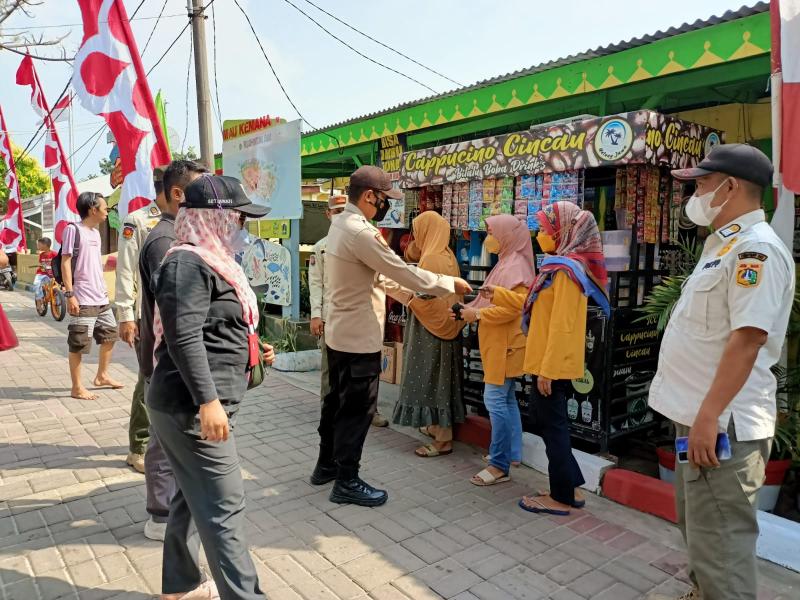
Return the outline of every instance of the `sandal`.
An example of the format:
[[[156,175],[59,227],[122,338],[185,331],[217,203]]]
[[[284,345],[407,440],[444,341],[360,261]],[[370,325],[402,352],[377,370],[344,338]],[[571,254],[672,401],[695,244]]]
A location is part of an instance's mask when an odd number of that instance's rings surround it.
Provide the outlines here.
[[[420,457],[427,458],[433,457],[444,456],[452,453],[453,452],[452,448],[445,450],[440,450],[432,444],[430,444],[420,447],[415,450],[415,454]]]
[[[585,507],[586,503],[585,499],[581,500],[574,499],[571,505],[573,508],[580,509]],[[536,493],[537,496],[542,497],[551,495],[549,490],[538,490]]]
[[[548,514],[558,516],[569,516],[571,511],[567,510],[549,507],[536,498],[534,497],[524,497],[518,503],[519,507],[528,512],[540,514]],[[532,502],[535,506],[531,506],[526,503],[526,499]]]
[[[429,427],[430,426],[423,426],[425,427],[420,427],[419,426],[418,431],[424,435],[433,439],[435,439],[435,435],[430,432]]]
[[[521,462],[519,461],[511,461],[510,464],[511,466],[516,468],[521,466]],[[489,463],[490,459],[490,455],[487,454],[482,456],[483,461],[487,463]]]
[[[478,473],[469,480],[474,485],[484,487],[506,482],[512,480],[508,474],[497,476],[493,475],[488,469],[484,469]]]

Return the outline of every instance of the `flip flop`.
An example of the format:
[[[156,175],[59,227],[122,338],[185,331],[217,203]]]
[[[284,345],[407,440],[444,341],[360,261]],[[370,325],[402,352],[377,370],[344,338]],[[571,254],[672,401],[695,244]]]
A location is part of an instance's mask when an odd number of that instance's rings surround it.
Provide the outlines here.
[[[415,450],[415,454],[420,457],[424,458],[428,458],[448,455],[453,452],[452,448],[447,450],[440,450],[436,448],[433,444],[429,444],[418,448]]]
[[[574,500],[571,505],[573,508],[580,509],[586,506],[586,500]],[[549,490],[538,490],[536,494],[541,497],[545,496],[549,496],[550,494]]]
[[[552,508],[546,506],[538,500],[533,499],[534,504],[535,502],[539,506],[528,506],[525,502],[524,498],[518,502],[519,507],[528,512],[540,514],[549,514],[557,516],[569,516],[571,511]]]
[[[480,487],[493,485],[506,482],[511,480],[510,476],[506,474],[498,477],[494,476],[488,469],[484,469],[471,478],[470,481],[472,484]],[[479,482],[474,479],[478,478]]]
[[[425,427],[420,427],[419,426],[418,431],[424,435],[433,439],[435,439],[434,435],[430,433],[428,426],[423,426]]]

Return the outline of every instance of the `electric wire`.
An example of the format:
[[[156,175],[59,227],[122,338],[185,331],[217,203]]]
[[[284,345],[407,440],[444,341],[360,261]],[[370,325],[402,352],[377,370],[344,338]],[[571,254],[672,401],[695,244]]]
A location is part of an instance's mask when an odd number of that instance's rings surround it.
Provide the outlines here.
[[[361,52],[337,36],[326,28],[310,15],[295,4],[290,0],[282,0],[291,6],[320,28],[323,31],[346,47],[366,60],[375,64],[402,77],[411,81],[427,89],[437,95],[439,92],[433,88],[422,82],[398,70],[388,66],[372,58]]]
[[[360,30],[321,7],[310,0],[303,0],[308,4],[345,26],[366,38],[398,55],[438,76],[460,87],[465,85],[429,67],[379,40]]]
[[[165,10],[169,0],[165,0],[160,12],[156,19],[152,29],[145,44],[141,53],[141,57],[143,57],[151,41],[159,23],[163,14],[164,10]]]
[[[211,5],[212,14],[212,33],[213,55],[213,71],[216,105],[216,112],[220,130],[221,132],[223,129],[223,122],[221,117],[222,111],[219,96],[219,90],[217,74],[217,49],[216,26],[216,17],[214,4]]]
[[[185,105],[185,128],[183,137],[181,143],[181,154],[184,153],[186,143],[186,139],[188,135],[189,121],[189,91],[190,77],[192,69],[193,49],[193,44],[190,44],[190,49],[187,69],[186,82]]]
[[[64,23],[66,24],[44,25],[33,25],[22,27],[3,27],[3,31],[25,31],[35,29],[50,29],[70,27],[82,27],[84,23]],[[157,16],[152,16],[135,18],[131,17],[128,21],[144,21],[164,19],[181,17],[185,17],[186,13],[175,13],[177,14],[172,14]],[[101,23],[108,23],[108,21],[101,21]]]

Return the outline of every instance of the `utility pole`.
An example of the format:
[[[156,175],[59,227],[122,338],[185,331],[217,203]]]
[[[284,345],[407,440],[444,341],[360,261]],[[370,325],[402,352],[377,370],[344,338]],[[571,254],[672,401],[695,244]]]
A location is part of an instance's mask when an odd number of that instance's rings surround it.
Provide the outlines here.
[[[206,17],[204,13],[202,0],[187,0],[187,7],[192,24],[192,35],[194,51],[196,88],[201,160],[213,173],[214,169],[214,156],[212,132],[212,110],[209,86],[206,44],[205,23]]]

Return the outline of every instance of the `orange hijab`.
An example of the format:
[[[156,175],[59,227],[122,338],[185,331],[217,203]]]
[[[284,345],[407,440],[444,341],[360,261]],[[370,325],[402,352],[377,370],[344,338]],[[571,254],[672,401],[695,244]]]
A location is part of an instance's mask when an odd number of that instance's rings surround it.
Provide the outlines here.
[[[440,215],[434,211],[425,211],[413,220],[412,227],[416,247],[420,254],[418,267],[437,274],[459,277],[460,271],[456,257],[450,249],[450,227],[448,222]],[[463,300],[461,296],[454,294],[444,297],[426,300],[415,297],[408,306],[425,328],[433,335],[445,340],[456,339],[465,323],[453,321],[449,318],[449,308],[454,304]]]

